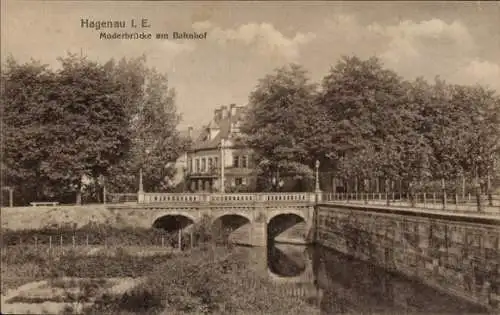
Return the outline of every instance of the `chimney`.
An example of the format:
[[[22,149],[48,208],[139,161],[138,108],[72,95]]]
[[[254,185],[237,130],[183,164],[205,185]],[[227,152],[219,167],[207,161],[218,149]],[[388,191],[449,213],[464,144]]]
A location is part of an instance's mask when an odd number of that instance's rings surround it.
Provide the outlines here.
[[[192,139],[192,134],[193,128],[194,127],[190,126],[188,128],[188,135],[189,139]]]
[[[227,106],[221,106],[221,110],[220,108],[221,114],[221,119],[227,118],[228,116],[228,111]]]
[[[236,115],[236,104],[230,104],[230,108],[229,112],[231,117],[237,116]]]

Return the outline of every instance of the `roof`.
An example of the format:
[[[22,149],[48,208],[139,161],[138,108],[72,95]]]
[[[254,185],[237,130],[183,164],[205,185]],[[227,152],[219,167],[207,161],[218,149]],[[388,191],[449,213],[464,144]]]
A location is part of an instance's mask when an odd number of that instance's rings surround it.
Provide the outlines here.
[[[201,129],[201,132],[198,136],[194,142],[192,149],[196,151],[197,150],[216,149],[220,144],[222,138],[226,139],[230,136],[231,125],[241,120],[243,116],[243,112],[242,107],[237,107],[235,116],[228,116],[217,121],[213,118],[208,125]],[[216,136],[212,139],[207,140],[207,136],[209,135],[210,129],[218,129],[219,131]]]
[[[193,128],[193,129],[191,132],[191,136],[193,139],[197,139],[201,133],[202,131],[202,129],[198,128]],[[179,130],[179,132],[180,136],[184,138],[188,138],[189,136],[189,129],[187,128],[185,129]]]

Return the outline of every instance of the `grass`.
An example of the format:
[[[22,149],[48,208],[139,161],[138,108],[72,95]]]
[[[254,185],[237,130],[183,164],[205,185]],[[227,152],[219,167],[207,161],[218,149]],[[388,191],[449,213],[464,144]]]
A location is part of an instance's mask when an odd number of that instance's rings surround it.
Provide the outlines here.
[[[154,253],[148,256],[133,255],[124,248],[113,248],[114,256],[108,255],[100,251],[91,256],[84,250],[85,246],[60,250],[49,249],[49,245],[25,246],[28,240],[61,237],[65,240],[89,235],[89,243],[106,243],[111,246],[109,239],[122,246],[133,245],[145,248],[158,244],[158,239],[166,236],[165,232],[153,229],[141,229],[133,228],[119,229],[102,225],[85,226],[78,229],[66,228],[36,230],[4,231],[2,242],[2,279],[19,279],[22,283],[14,281],[8,282],[2,281],[2,289],[36,280],[49,279],[50,287],[64,289],[69,293],[65,296],[53,299],[54,301],[82,303],[96,301],[93,305],[84,309],[84,314],[202,314],[206,313],[229,314],[283,314],[283,304],[290,310],[287,314],[311,314],[311,309],[306,302],[285,295],[275,290],[271,282],[252,271],[247,251],[227,246],[217,247],[212,244],[205,225],[195,226],[193,233],[195,248],[179,252]],[[103,280],[65,281],[63,277],[98,279],[115,278],[146,278],[139,285],[125,293],[117,295],[96,293],[106,285]],[[32,303],[42,301],[34,297],[17,297],[14,301]],[[191,241],[185,234],[183,247],[189,247]],[[171,235],[170,243],[177,243],[177,235]],[[73,313],[69,305],[65,310],[66,314]]]
[[[96,302],[91,306],[84,308],[84,314],[202,314],[206,313],[229,314],[278,314],[282,312],[282,306],[286,305],[290,310],[289,314],[311,314],[311,307],[304,301],[284,295],[275,289],[270,281],[257,275],[250,269],[248,252],[236,247],[214,247],[210,245],[171,255],[158,255],[147,257],[133,256],[123,251],[116,257],[102,256],[91,257],[85,256],[75,251],[70,251],[60,256],[52,256],[42,251],[24,251],[20,249],[12,255],[2,255],[2,263],[9,262],[8,268],[2,268],[2,276],[18,276],[27,278],[30,274],[38,279],[49,279],[49,287],[64,289],[67,293],[63,296],[48,298],[21,296],[12,298],[9,302],[38,303],[50,301],[55,302]],[[111,286],[105,279],[110,278],[145,277],[144,281],[129,291],[119,295],[102,294],[102,289]],[[66,280],[61,277],[93,278],[86,280]],[[65,310],[66,315],[73,312],[70,305]]]
[[[88,314],[159,314],[164,312],[168,314],[204,314],[208,313],[221,314],[277,314],[282,312],[285,304],[289,314],[306,314],[312,312],[312,307],[304,301],[285,295],[275,290],[271,282],[265,278],[258,276],[248,268],[246,253],[238,248],[229,249],[225,248],[208,248],[197,252],[188,257],[177,257],[171,260],[166,264],[159,264],[147,276],[146,280],[129,292],[117,297],[106,296],[84,311]]]

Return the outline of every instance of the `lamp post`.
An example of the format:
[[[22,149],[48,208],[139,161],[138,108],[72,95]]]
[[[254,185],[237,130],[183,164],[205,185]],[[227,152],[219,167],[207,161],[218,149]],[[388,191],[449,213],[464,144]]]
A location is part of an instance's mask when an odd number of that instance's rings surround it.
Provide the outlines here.
[[[220,180],[220,192],[223,193],[225,192],[225,182],[224,184],[225,176],[224,172],[225,170],[225,158],[224,160],[225,155],[224,153],[225,139],[221,139],[220,147],[221,149],[221,155],[220,160],[221,165]]]
[[[143,185],[143,170],[142,165],[139,171],[139,193],[143,193],[144,192]]]
[[[319,160],[316,160],[315,165],[315,191],[314,195],[315,199],[315,202],[317,205],[320,200],[320,194],[321,193],[319,181],[319,168],[320,164]]]
[[[142,202],[144,198],[144,194],[143,179],[143,171],[144,161],[143,161],[140,168],[139,173],[139,183],[138,198],[138,202]],[[147,149],[145,151],[146,157],[149,155],[150,151],[151,150]]]
[[[315,165],[315,192],[320,192],[319,175],[319,171],[320,161],[318,160],[316,160]]]

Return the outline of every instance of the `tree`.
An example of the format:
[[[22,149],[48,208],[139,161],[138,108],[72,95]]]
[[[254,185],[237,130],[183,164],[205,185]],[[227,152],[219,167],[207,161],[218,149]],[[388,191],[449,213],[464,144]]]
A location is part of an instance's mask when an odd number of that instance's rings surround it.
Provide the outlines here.
[[[52,154],[50,148],[57,141],[58,135],[52,132],[55,128],[60,111],[58,104],[54,97],[57,86],[55,73],[49,70],[47,66],[34,61],[22,65],[17,63],[11,56],[6,62],[2,70],[1,100],[2,112],[2,138],[3,142],[2,151],[2,185],[12,186],[16,191],[16,203],[26,203],[32,200],[43,198],[48,182],[46,168]]]
[[[377,58],[362,60],[357,57],[343,57],[323,80],[322,89],[318,96],[317,104],[323,109],[324,117],[323,131],[330,138],[324,142],[329,143],[328,154],[334,162],[337,174],[346,179],[357,177],[365,178],[384,175],[389,176],[396,176],[399,172],[390,164],[385,162],[394,151],[387,151],[387,144],[391,142],[393,147],[400,147],[406,127],[403,119],[405,115],[411,116],[410,112],[405,110],[405,98],[407,90],[401,78],[394,72],[385,68]]]
[[[429,156],[430,172],[434,179],[440,179],[455,180],[463,175],[470,178],[477,176],[481,177],[494,172],[493,168],[495,156],[498,156],[500,139],[499,100],[492,91],[479,86],[472,86],[450,85],[436,77],[435,84],[431,86],[424,82],[420,81],[420,87],[415,87],[412,94],[418,97],[417,102],[419,107],[421,123],[417,128],[419,134],[424,137],[430,148]]]
[[[82,187],[82,177],[93,178],[95,183],[99,177],[108,175],[111,167],[116,164],[124,157],[130,146],[130,131],[128,127],[129,121],[126,109],[120,101],[120,96],[125,86],[116,81],[104,66],[80,57],[70,56],[60,60],[63,68],[58,73],[58,80],[60,89],[58,94],[60,106],[63,110],[61,118],[61,130],[65,127],[66,145],[60,152],[64,159],[59,159],[57,163],[57,169],[66,171],[73,176],[71,180],[78,196]],[[59,182],[65,174],[62,172],[55,180]]]
[[[169,87],[166,75],[159,73],[155,70],[146,67],[144,58],[128,60],[123,59],[117,64],[109,63],[108,67],[118,81],[124,82],[130,89],[123,91],[122,98],[128,100],[126,107],[128,111],[130,129],[132,134],[132,146],[125,159],[114,168],[108,181],[112,190],[121,191],[138,191],[138,172],[142,168],[144,176],[144,187],[146,191],[164,191],[169,189],[170,180],[175,174],[174,163],[181,153],[187,149],[188,141],[182,138],[176,128],[181,118],[177,111],[175,104],[175,91]]]
[[[62,66],[60,70],[55,72],[36,62],[20,65],[11,58],[2,71],[3,81],[2,105],[3,111],[5,149],[2,161],[8,171],[5,178],[5,184],[17,187],[16,191],[21,192],[23,203],[48,198],[64,201],[64,195],[70,193],[80,201],[84,178],[95,178],[107,174],[111,166],[118,162],[128,150],[130,141],[127,115],[117,96],[121,87],[102,66],[84,58],[70,55],[60,59]]]
[[[241,128],[243,135],[243,141],[254,150],[257,162],[260,166],[260,172],[267,178],[278,172],[282,174],[292,174],[303,173],[302,166],[312,167],[314,156],[311,151],[310,141],[318,132],[314,122],[317,118],[317,110],[313,101],[316,90],[316,85],[310,83],[305,70],[300,66],[292,64],[275,70],[273,74],[268,75],[261,79],[249,98],[249,106],[246,119]]]

